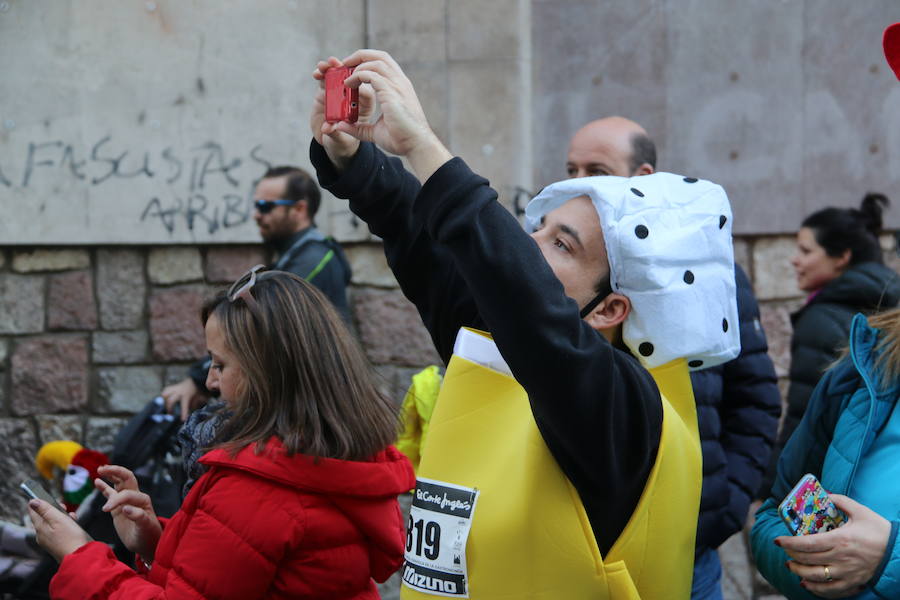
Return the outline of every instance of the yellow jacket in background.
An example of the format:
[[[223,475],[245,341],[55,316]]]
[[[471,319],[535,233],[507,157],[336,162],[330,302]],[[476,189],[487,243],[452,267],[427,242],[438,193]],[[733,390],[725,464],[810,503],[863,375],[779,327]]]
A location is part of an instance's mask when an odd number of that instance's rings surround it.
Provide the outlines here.
[[[412,376],[411,383],[404,398],[401,409],[401,416],[404,429],[400,434],[396,446],[411,462],[414,469],[418,470],[420,459],[420,448],[424,446],[428,431],[429,425],[440,390],[442,382],[439,366],[431,365]]]

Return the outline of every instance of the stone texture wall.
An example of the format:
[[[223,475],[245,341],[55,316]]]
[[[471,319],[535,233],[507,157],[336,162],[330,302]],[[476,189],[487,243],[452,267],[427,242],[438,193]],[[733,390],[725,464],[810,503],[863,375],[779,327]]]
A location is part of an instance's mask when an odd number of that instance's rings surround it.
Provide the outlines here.
[[[44,248],[0,247],[0,499],[0,518],[19,520],[25,507],[14,488],[25,476],[34,477],[33,457],[43,442],[69,438],[95,449],[109,451],[115,435],[128,417],[156,395],[164,385],[182,378],[189,363],[206,352],[197,312],[205,297],[236,279],[251,265],[268,260],[259,246]],[[404,298],[384,260],[380,243],[346,243],[346,252],[355,269],[350,293],[354,328],[385,389],[399,403],[413,372],[439,360],[413,306]],[[803,304],[789,262],[795,245],[791,236],[755,236],[735,239],[735,258],[753,280],[765,329],[783,393],[790,364],[790,313]],[[775,597],[751,567],[743,534],[736,534],[722,549],[725,597],[732,599]],[[895,237],[887,233],[882,239],[886,263],[900,271]],[[396,581],[384,592],[395,595]]]
[[[259,245],[223,247],[112,247],[63,249],[0,247],[0,499],[0,518],[20,519],[24,506],[15,488],[25,476],[36,476],[32,461],[41,444],[58,439],[72,439],[94,449],[109,451],[115,435],[126,419],[159,393],[163,386],[183,378],[189,363],[205,354],[205,343],[198,315],[201,302],[214,291],[229,284],[253,264],[267,261]],[[384,259],[380,243],[346,245],[355,270],[350,292],[355,329],[387,392],[400,400],[411,375],[420,368],[439,360],[413,306],[401,295]]]
[[[75,439],[91,447],[108,450],[111,438],[124,419],[157,394],[164,385],[182,378],[189,363],[206,352],[198,315],[201,302],[216,289],[227,285],[252,265],[268,260],[259,245],[248,246],[48,248],[0,247],[0,431],[20,432],[0,438],[0,494],[26,472],[39,444],[55,439]],[[413,306],[404,298],[384,260],[380,244],[370,242],[345,245],[355,271],[350,292],[355,331],[388,390],[399,399],[413,371],[439,360]],[[803,304],[789,262],[794,250],[793,238],[788,236],[741,237],[735,240],[735,257],[754,283],[772,358],[784,388],[790,361],[790,313]],[[895,237],[886,233],[882,239],[887,264],[900,269]],[[9,517],[18,507],[2,503],[0,513]]]

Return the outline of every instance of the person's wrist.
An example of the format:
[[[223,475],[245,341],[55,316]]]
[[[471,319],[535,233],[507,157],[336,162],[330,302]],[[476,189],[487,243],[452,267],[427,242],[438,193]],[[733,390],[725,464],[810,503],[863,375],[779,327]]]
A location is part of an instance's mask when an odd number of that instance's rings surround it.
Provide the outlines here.
[[[429,130],[426,135],[422,136],[412,144],[406,155],[414,172],[422,183],[426,181],[444,164],[454,157],[433,132]]]
[[[323,146],[327,155],[335,169],[339,172],[343,172],[352,161],[358,151],[360,144],[360,140],[353,138],[347,142],[337,142],[327,139],[323,135]]]
[[[87,544],[94,540],[89,535],[85,533],[81,539],[72,540],[71,542],[58,550],[54,557],[59,563],[67,556],[75,552]]]
[[[151,563],[153,562],[155,555],[155,551],[162,533],[162,527],[157,517],[151,514],[152,523],[147,532],[145,548],[141,555]]]

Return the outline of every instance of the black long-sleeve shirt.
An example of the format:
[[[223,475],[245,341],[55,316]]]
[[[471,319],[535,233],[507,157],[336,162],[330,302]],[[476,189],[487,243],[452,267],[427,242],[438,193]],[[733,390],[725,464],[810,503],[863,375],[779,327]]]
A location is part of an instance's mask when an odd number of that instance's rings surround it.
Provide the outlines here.
[[[662,426],[662,406],[655,382],[631,355],[614,347],[580,318],[578,305],[568,297],[535,243],[497,201],[496,192],[458,157],[444,164],[422,187],[397,158],[389,158],[372,145],[364,142],[345,172],[338,174],[320,145],[313,140],[310,153],[321,185],[338,197],[350,199],[350,209],[369,225],[370,230],[384,240],[386,257],[406,296],[415,304],[443,360],[449,359],[459,327],[470,326],[489,330],[516,379],[527,392],[534,418],[550,451],[581,497],[601,552],[606,555],[626,525],[636,507],[657,454]]]

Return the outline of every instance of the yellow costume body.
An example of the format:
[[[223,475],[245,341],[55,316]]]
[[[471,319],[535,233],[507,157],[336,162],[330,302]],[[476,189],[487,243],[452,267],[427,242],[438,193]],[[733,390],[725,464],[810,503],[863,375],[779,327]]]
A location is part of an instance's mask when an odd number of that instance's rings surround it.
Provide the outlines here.
[[[650,371],[662,395],[663,423],[658,453],[637,508],[607,556],[601,556],[587,515],[578,494],[549,451],[535,423],[525,390],[510,376],[458,355],[458,349],[449,363],[423,451],[418,478],[477,490],[462,564],[467,570],[464,588],[445,586],[424,575],[429,569],[410,565],[411,552],[423,547],[419,536],[430,531],[415,520],[421,512],[411,516],[401,598],[467,597],[480,600],[517,599],[687,599],[690,594],[696,528],[701,486],[701,458],[695,406],[686,362],[679,359]],[[423,549],[427,552],[435,538],[433,526]]]

